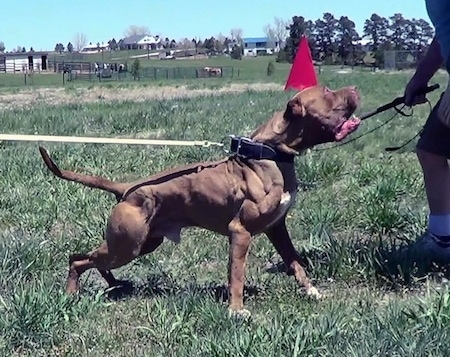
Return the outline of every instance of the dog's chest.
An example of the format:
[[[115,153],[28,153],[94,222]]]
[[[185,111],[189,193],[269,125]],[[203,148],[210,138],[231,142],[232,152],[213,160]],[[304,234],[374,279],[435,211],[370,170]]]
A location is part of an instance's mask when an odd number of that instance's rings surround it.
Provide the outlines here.
[[[272,220],[269,225],[276,223],[279,219],[285,215],[295,202],[297,194],[297,191],[285,191],[281,196],[279,204],[276,210]]]

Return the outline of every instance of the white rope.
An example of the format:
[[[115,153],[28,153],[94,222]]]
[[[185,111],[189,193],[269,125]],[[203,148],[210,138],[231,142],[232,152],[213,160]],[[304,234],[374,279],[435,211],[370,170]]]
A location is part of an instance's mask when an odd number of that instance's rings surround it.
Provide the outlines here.
[[[121,138],[89,137],[69,136],[31,135],[9,134],[0,134],[0,141],[19,141],[38,142],[42,141],[47,142],[56,142],[79,143],[111,144],[142,145],[178,146],[200,146],[204,147],[217,146],[224,147],[223,143],[207,141],[193,141],[171,140],[143,139]]]

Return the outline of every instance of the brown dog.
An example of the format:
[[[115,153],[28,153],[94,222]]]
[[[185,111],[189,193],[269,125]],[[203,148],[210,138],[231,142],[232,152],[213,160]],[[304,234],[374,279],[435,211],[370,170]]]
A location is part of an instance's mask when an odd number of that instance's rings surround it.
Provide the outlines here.
[[[118,183],[102,178],[59,169],[44,149],[39,149],[48,168],[58,177],[110,192],[116,195],[119,202],[113,209],[106,227],[105,240],[101,246],[87,254],[75,254],[70,257],[70,266],[66,289],[68,293],[78,292],[80,275],[90,268],[97,268],[111,287],[118,284],[110,271],[126,264],[138,257],[153,251],[163,242],[164,237],[174,242],[179,242],[182,228],[193,226],[205,228],[229,237],[230,243],[228,277],[230,295],[229,308],[231,313],[249,313],[244,309],[243,298],[246,260],[252,235],[264,232],[286,264],[294,273],[296,281],[303,287],[308,295],[319,296],[319,292],[309,281],[287,231],[285,223],[286,214],[294,202],[297,186],[293,158],[304,150],[318,144],[341,140],[356,129],[360,122],[357,118],[350,118],[359,104],[359,96],[355,87],[347,87],[334,91],[319,85],[299,92],[289,101],[285,110],[278,112],[250,136],[252,140],[234,141],[238,148],[238,153],[220,161],[194,164],[184,167],[166,171],[136,183]]]

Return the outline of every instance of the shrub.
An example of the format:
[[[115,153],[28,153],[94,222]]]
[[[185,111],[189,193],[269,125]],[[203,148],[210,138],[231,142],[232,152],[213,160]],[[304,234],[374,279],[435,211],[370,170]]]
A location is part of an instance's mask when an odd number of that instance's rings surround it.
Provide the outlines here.
[[[274,61],[269,61],[267,68],[267,76],[272,76],[274,74],[275,70],[275,66],[273,62]]]
[[[283,49],[279,51],[277,55],[276,62],[289,62],[289,53],[285,50],[287,49]]]
[[[236,45],[235,45],[232,50],[231,54],[230,55],[232,59],[237,59],[241,60],[242,58],[242,51],[240,46]]]
[[[135,60],[132,65],[131,69],[131,73],[135,81],[137,77],[139,80],[140,67],[140,63],[139,59],[135,59]]]

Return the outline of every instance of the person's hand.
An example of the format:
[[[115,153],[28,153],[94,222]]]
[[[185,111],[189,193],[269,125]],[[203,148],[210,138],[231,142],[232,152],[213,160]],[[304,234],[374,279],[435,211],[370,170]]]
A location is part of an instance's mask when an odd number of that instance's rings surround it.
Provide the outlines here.
[[[426,87],[428,82],[419,76],[415,75],[410,79],[407,85],[404,92],[405,100],[406,105],[411,107],[416,105],[426,103],[426,94],[418,94],[417,92]]]

